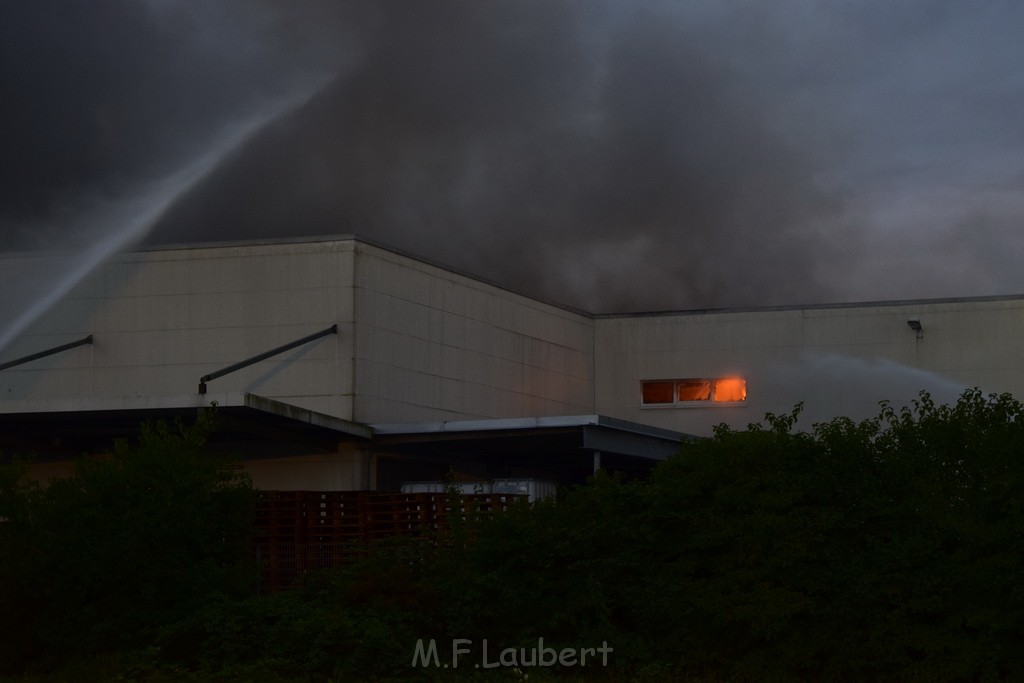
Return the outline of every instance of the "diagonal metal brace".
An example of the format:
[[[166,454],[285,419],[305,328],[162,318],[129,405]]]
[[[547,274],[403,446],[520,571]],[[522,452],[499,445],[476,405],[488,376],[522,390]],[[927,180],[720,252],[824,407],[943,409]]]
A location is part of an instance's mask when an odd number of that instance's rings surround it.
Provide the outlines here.
[[[337,323],[329,328],[275,348],[203,376],[200,379],[198,391],[200,395],[206,394],[207,388],[206,383],[212,380],[223,376],[258,362],[328,335],[337,333]]]
[[[85,338],[65,344],[0,364],[0,370],[2,370],[67,350],[80,346],[93,343],[93,335],[90,334]]]

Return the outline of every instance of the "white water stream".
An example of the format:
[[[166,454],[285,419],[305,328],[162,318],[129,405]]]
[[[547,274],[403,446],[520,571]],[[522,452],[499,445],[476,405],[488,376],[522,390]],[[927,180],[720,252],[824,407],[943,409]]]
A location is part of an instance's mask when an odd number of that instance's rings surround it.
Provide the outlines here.
[[[82,249],[46,254],[35,260],[30,283],[7,283],[6,293],[0,293],[8,301],[0,301],[0,352],[96,268],[120,250],[142,238],[179,199],[209,176],[229,155],[240,149],[262,129],[306,103],[324,87],[327,79],[320,79],[315,85],[300,92],[265,105],[259,112],[223,130],[207,147],[207,151],[192,162],[114,202],[96,202],[92,209],[76,219],[83,229],[101,226],[92,244]]]

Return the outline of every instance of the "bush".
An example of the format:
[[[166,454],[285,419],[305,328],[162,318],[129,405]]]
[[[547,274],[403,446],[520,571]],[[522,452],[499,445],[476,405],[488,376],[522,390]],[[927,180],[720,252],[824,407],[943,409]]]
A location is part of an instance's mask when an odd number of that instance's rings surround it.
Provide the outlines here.
[[[679,455],[661,464],[648,482],[625,483],[601,473],[556,503],[546,502],[490,521],[465,554],[446,557],[435,581],[449,637],[487,638],[511,646],[528,645],[540,636],[561,646],[592,646],[606,640],[616,648],[613,658],[619,674],[665,666],[686,675],[734,678],[971,678],[1021,674],[1024,664],[1017,648],[1024,622],[1024,593],[1016,577],[1024,554],[1024,461],[1024,408],[1008,395],[986,397],[974,390],[965,392],[954,406],[936,406],[927,394],[898,412],[885,404],[877,418],[858,423],[843,417],[798,432],[799,408],[739,431],[719,426],[712,438],[686,443]]]
[[[353,583],[342,571],[332,579],[288,591],[239,599],[218,599],[200,607],[191,614],[164,627],[145,657],[136,658],[144,670],[156,671],[203,672],[229,680],[279,679],[286,680],[369,680],[407,669],[410,659],[404,645],[417,637],[416,620],[423,621],[424,615],[383,604],[366,605],[349,599]]]
[[[15,611],[0,613],[5,625],[28,624],[11,649],[71,646],[93,654],[102,638],[135,651],[126,670],[139,675],[185,675],[192,671],[219,678],[356,679],[515,678],[512,671],[412,669],[415,640],[435,638],[442,650],[455,638],[488,639],[492,653],[507,647],[534,647],[541,636],[549,648],[613,646],[609,666],[526,671],[533,678],[676,680],[1017,678],[1024,674],[1024,657],[1017,648],[1024,631],[1024,592],[1017,579],[1024,550],[1024,407],[1009,396],[985,396],[973,389],[952,406],[936,406],[926,394],[900,411],[884,405],[877,418],[857,423],[844,417],[797,431],[800,408],[739,430],[719,426],[712,438],[686,443],[679,454],[658,466],[649,481],[628,483],[602,472],[560,498],[467,522],[440,545],[401,544],[354,566],[315,577],[304,587],[277,595],[228,596],[239,536],[210,519],[243,520],[220,512],[241,509],[246,488],[190,459],[189,437],[152,429],[135,456],[118,455],[111,465],[84,465],[76,482],[42,491],[0,474],[0,514],[8,515],[2,548],[18,541],[25,561],[0,563],[18,587],[1,591]],[[136,574],[120,566],[119,548],[147,548]],[[178,457],[193,464],[152,478],[149,472]],[[163,549],[140,533],[158,528]],[[182,503],[183,491],[203,492]],[[143,470],[127,475],[135,459]],[[71,633],[91,638],[77,644]]]
[[[137,446],[121,442],[109,458],[79,460],[73,476],[40,487],[8,473],[3,498],[6,518],[0,537],[0,624],[4,635],[0,663],[6,671],[16,671],[31,663],[37,667],[60,664],[64,660],[145,644],[161,624],[196,607],[213,594],[244,592],[255,583],[248,557],[255,499],[248,480],[223,466],[225,462],[204,454],[202,446],[212,426],[213,416],[204,412],[195,426],[172,429],[164,422],[144,425]]]
[[[648,527],[656,540],[645,549],[661,579],[647,597],[665,654],[676,644],[679,664],[741,677],[950,678],[1019,675],[1024,666],[1017,649],[1024,612],[1015,568],[1024,550],[1020,496],[1024,485],[1024,425],[1022,405],[1007,395],[985,397],[975,389],[964,393],[955,406],[936,406],[927,395],[897,412],[885,404],[878,418],[859,423],[843,418],[814,426],[809,433],[792,431],[799,410],[741,431],[719,428],[712,439],[687,444],[680,456],[659,467],[651,481]]]

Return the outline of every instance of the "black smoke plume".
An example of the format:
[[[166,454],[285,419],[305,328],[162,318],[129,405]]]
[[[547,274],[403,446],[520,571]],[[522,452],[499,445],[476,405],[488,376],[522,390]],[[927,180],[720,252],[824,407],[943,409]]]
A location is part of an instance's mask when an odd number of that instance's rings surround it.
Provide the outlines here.
[[[186,3],[173,0],[46,0],[5,4],[0,17],[0,145],[0,240],[9,248],[76,243],[75,214],[82,205],[131,195],[133,185],[187,162],[219,130],[314,75],[331,74],[331,84],[304,107],[271,126],[178,202],[146,239],[150,244],[326,234],[356,234],[446,263],[534,295],[600,311],[802,303],[876,295],[878,277],[857,281],[879,240],[867,228],[857,189],[879,185],[866,169],[865,138],[847,104],[857,101],[869,112],[880,112],[878,95],[862,86],[892,67],[886,57],[907,58],[900,45],[965,24],[940,0],[907,3],[881,17],[851,7],[809,14],[798,2],[769,7],[735,0],[714,8],[689,3],[549,0],[413,2],[248,2]],[[993,228],[983,212],[969,211],[960,224],[980,220],[998,233],[1022,213],[1014,202]],[[960,241],[943,232],[935,244],[947,251]]]

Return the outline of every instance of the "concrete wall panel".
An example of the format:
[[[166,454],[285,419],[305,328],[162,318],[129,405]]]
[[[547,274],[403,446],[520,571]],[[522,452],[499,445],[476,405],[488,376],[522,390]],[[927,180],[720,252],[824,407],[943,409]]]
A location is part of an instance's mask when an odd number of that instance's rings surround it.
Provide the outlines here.
[[[786,413],[799,401],[805,401],[804,426],[843,414],[858,419],[875,415],[883,398],[901,406],[925,389],[942,401],[954,400],[965,387],[978,386],[987,392],[1010,392],[1024,397],[1024,356],[1021,351],[1024,328],[1024,299],[891,303],[875,305],[597,318],[595,322],[596,411],[603,414],[706,435],[713,425],[723,421],[739,428],[763,418],[765,412]],[[668,407],[641,407],[639,389],[641,380],[713,377],[740,375],[748,380],[748,399],[744,405],[685,404]],[[908,319],[919,319],[925,331],[921,339],[907,326]]]
[[[336,416],[351,419],[352,376],[354,243],[350,240],[157,250],[118,255],[94,271],[1,353],[0,360],[24,355],[93,334],[95,344],[4,371],[0,377],[0,399],[24,402],[58,398],[108,399],[118,397],[195,395],[201,376],[338,323],[339,332],[211,382],[211,391],[247,391],[309,407],[329,405]],[[24,259],[0,257],[0,274],[5,275]]]
[[[356,420],[368,422],[477,418],[589,413],[592,409],[592,325],[589,317],[523,297],[490,285],[362,243],[357,258]]]
[[[949,399],[967,385],[1024,396],[1024,297],[775,309],[593,317],[538,301],[382,248],[349,239],[318,242],[235,245],[148,251],[121,255],[94,271],[0,353],[0,362],[94,334],[95,344],[0,372],[0,407],[68,399],[85,406],[92,399],[194,395],[202,375],[337,323],[340,332],[211,382],[210,392],[251,392],[343,418],[371,423],[598,413],[702,435],[722,420],[741,427],[769,412],[786,412],[798,401],[807,401],[807,422],[840,414],[868,416],[882,398],[904,403],[920,389],[930,389]],[[710,377],[740,375],[748,380],[748,400],[740,405],[676,405],[669,408],[640,406],[641,380]],[[0,256],[0,277],[11,283],[49,262],[44,257],[24,254]],[[925,331],[919,340],[905,321],[919,318]]]

